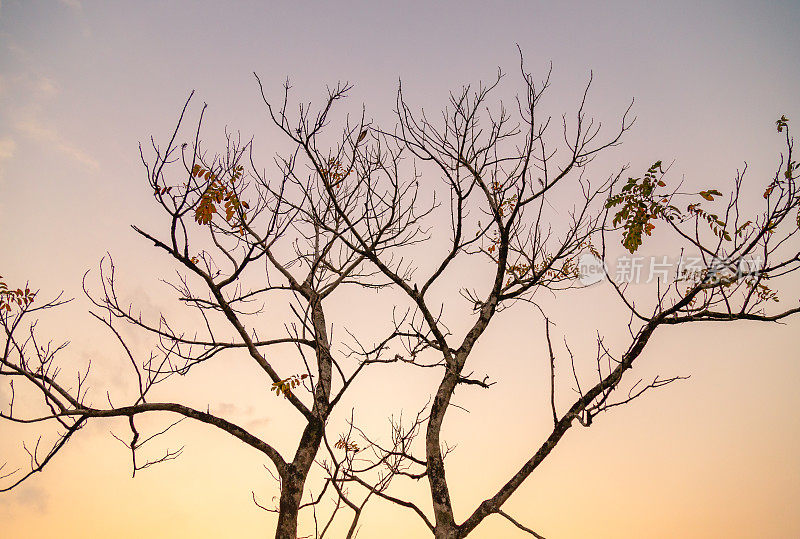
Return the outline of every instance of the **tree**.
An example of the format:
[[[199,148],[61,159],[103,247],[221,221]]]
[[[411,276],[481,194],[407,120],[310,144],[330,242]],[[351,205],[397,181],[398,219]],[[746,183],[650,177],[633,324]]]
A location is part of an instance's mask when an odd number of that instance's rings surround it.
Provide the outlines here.
[[[549,86],[549,75],[538,84],[520,62],[522,90],[512,109],[490,103],[504,79],[501,73],[491,84],[454,92],[439,121],[415,111],[398,91],[395,129],[384,129],[360,117],[329,139],[334,106],[348,94],[349,84],[334,86],[318,111],[304,104],[292,115],[288,82],[277,106],[260,90],[270,119],[291,147],[269,176],[256,165],[252,144],[230,134],[223,152],[208,152],[201,140],[202,110],[192,141],[177,142],[189,102],[184,107],[175,130],[163,150],[153,141],[150,158],[141,151],[149,188],[167,220],[163,232],[133,227],[182,270],[173,286],[180,303],[196,311],[200,329],[181,329],[165,317],[149,322],[118,299],[113,261],[101,262],[98,286],[84,287],[95,308],[92,315],[116,336],[129,358],[138,388],[136,400],[123,406],[94,406],[79,372],[77,389],[61,384],[56,354],[63,348],[41,346],[28,319],[62,300],[37,305],[30,291],[17,290],[0,312],[6,333],[0,373],[44,399],[41,411],[15,410],[14,393],[2,419],[20,422],[56,421],[64,431],[43,457],[32,451],[30,471],[18,477],[7,473],[11,489],[44,467],[84,423],[100,417],[128,417],[133,472],[177,456],[178,450],[142,464],[136,457],[142,445],[170,428],[142,439],[135,420],[144,413],[168,412],[215,426],[266,455],[277,472],[281,490],[278,511],[277,538],[297,538],[300,509],[314,507],[315,536],[324,536],[343,505],[353,511],[347,536],[355,535],[362,510],[371,498],[398,504],[413,511],[438,539],[467,537],[489,515],[498,514],[531,535],[540,536],[503,510],[504,504],[577,423],[588,428],[599,414],[681,378],[671,377],[629,383],[627,374],[659,328],[700,322],[775,321],[800,312],[800,308],[773,309],[777,294],[769,284],[799,269],[800,257],[790,242],[800,227],[800,196],[788,122],[784,116],[776,124],[786,146],[773,181],[763,188],[764,210],[752,213],[742,193],[745,172],[736,175],[727,198],[715,188],[688,194],[670,186],[666,168],[658,161],[641,176],[622,181],[626,168],[601,181],[589,180],[588,166],[598,154],[618,143],[632,124],[627,108],[617,128],[607,136],[585,111],[590,78],[572,120],[563,115],[560,129],[539,114],[539,102]],[[544,334],[533,342],[549,357],[552,431],[497,491],[487,497],[457,524],[444,462],[450,449],[441,431],[458,386],[490,389],[494,382],[472,374],[476,346],[501,311],[532,308],[543,316]],[[631,254],[657,229],[683,250],[697,250],[699,265],[673,282],[657,281],[646,297],[610,277],[605,280],[630,313],[630,341],[623,351],[614,351],[597,335],[594,381],[587,383],[567,345],[568,362],[558,361],[547,310],[536,292],[579,293],[584,287],[580,268],[587,263],[606,264],[619,254],[618,241]],[[174,402],[150,401],[151,389],[177,374],[184,375],[222,353],[246,353],[262,370],[273,392],[290,404],[303,428],[292,457],[219,415]],[[344,434],[335,435],[334,409],[367,368],[390,363],[435,371],[439,380],[428,405],[410,421],[392,420],[389,444],[360,428],[352,411]],[[326,309],[331,297],[346,298],[353,287],[375,291],[393,305],[380,337],[351,334],[335,341]],[[390,488],[397,478],[428,481],[433,516],[416,500],[401,499]],[[138,360],[118,327],[123,323],[158,339],[154,351]],[[563,363],[571,370],[577,397],[561,408],[555,372]],[[292,317],[281,329],[257,326],[266,309],[280,312],[279,304]],[[316,459],[326,476],[316,495],[305,485]],[[327,519],[317,525],[317,508],[328,494],[334,497]],[[294,349],[292,368],[267,352],[275,349]],[[452,275],[465,263],[475,283],[453,283]],[[448,319],[468,319],[465,329],[452,329]],[[552,210],[555,201],[568,209],[568,218]]]
[[[43,468],[87,421],[95,418],[128,417],[131,436],[125,444],[131,452],[133,472],[177,457],[181,451],[168,450],[163,457],[142,463],[136,456],[143,445],[168,431],[172,425],[143,439],[135,421],[139,415],[164,411],[212,425],[260,451],[271,460],[280,483],[280,504],[274,510],[279,514],[276,537],[294,539],[306,479],[323,442],[325,422],[360,373],[371,364],[400,361],[382,356],[384,345],[399,335],[390,335],[374,350],[353,351],[358,365],[348,373],[332,355],[324,303],[340,286],[351,285],[379,289],[383,286],[364,265],[365,258],[340,244],[346,227],[322,187],[323,182],[342,181],[347,174],[340,163],[332,159],[306,180],[295,173],[297,155],[280,162],[282,177],[275,185],[253,169],[248,176],[243,170],[251,145],[228,136],[227,153],[207,160],[200,144],[201,112],[193,145],[175,143],[188,104],[187,100],[175,131],[163,150],[153,142],[151,161],[141,155],[155,201],[167,215],[169,225],[163,236],[134,226],[135,231],[169,256],[184,272],[173,286],[181,303],[197,311],[206,335],[195,329],[182,329],[162,315],[157,321],[147,321],[118,299],[114,261],[104,259],[99,268],[100,294],[92,293],[84,276],[84,290],[96,309],[90,313],[116,336],[130,361],[138,389],[135,401],[122,406],[114,405],[109,394],[106,407],[92,405],[85,382],[89,372],[79,373],[76,389],[62,384],[56,356],[64,347],[40,347],[32,324],[24,335],[23,323],[31,314],[59,305],[59,300],[34,307],[28,292],[12,296],[1,318],[6,330],[1,374],[11,379],[12,391],[8,411],[1,414],[4,419],[21,423],[55,420],[64,430],[42,459],[38,444],[31,456],[31,468],[2,490],[10,490]],[[219,415],[175,402],[153,402],[150,390],[177,374],[182,376],[221,353],[230,350],[246,352],[262,370],[270,383],[264,386],[288,401],[305,423],[293,456],[285,458],[274,446]],[[252,307],[267,296],[270,302],[283,301],[296,320],[285,325],[285,335],[260,339],[257,328],[247,322],[262,313],[262,307]],[[376,252],[406,240],[415,218],[411,209],[387,216],[389,231],[379,230],[368,236]],[[44,410],[25,417],[15,408],[13,379],[21,379],[43,398]],[[156,348],[144,359],[137,358],[118,327],[122,322],[157,338]],[[280,372],[264,350],[294,346],[297,356],[293,371]],[[333,92],[326,107],[311,125],[300,128],[319,131],[337,94]],[[175,164],[182,168],[183,180],[168,178]],[[354,199],[339,206],[349,210],[361,201]],[[247,288],[258,270],[257,285]],[[230,333],[221,335],[226,322]],[[283,333],[283,327],[266,331]],[[334,389],[334,375],[340,376]]]

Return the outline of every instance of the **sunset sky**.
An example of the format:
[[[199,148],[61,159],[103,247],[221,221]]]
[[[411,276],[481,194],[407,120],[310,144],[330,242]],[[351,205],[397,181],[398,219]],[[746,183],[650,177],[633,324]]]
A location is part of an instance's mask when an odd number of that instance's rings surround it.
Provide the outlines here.
[[[398,80],[412,105],[434,114],[446,104],[449,91],[507,72],[504,93],[519,89],[517,44],[537,79],[554,67],[544,107],[556,118],[573,113],[591,72],[593,79],[587,110],[606,125],[613,126],[633,98],[636,123],[621,144],[596,161],[596,174],[606,176],[626,163],[638,175],[657,159],[672,164],[668,177],[692,187],[726,190],[746,162],[755,200],[773,175],[783,148],[774,122],[783,113],[800,134],[800,2],[591,2],[282,2],[3,0],[0,4],[0,276],[15,286],[28,282],[48,298],[63,290],[76,300],[43,320],[40,329],[55,340],[72,342],[63,355],[69,369],[93,361],[95,404],[103,405],[107,388],[121,402],[132,395],[134,381],[115,341],[90,318],[80,279],[109,253],[116,263],[120,289],[146,315],[181,314],[163,279],[173,278],[176,267],[130,228],[131,223],[163,232],[139,156],[138,142],[166,141],[191,90],[196,92],[188,113],[195,123],[203,102],[208,104],[204,124],[208,142],[221,140],[225,128],[253,138],[266,169],[283,142],[269,124],[253,72],[257,72],[270,96],[278,97],[288,76],[299,101],[319,102],[327,87],[346,80],[355,86],[342,110],[392,126]],[[631,377],[691,376],[599,417],[591,428],[576,427],[506,506],[509,513],[548,538],[800,538],[800,316],[783,324],[715,324],[659,330]],[[210,427],[183,422],[150,455],[185,446],[182,457],[130,476],[130,454],[109,432],[128,437],[123,420],[90,423],[45,470],[16,490],[0,495],[0,538],[269,537],[276,518],[253,505],[251,491],[267,505],[278,492],[262,455]],[[458,408],[449,410],[443,437],[459,447],[446,461],[458,516],[463,519],[513,473],[549,433],[546,356],[541,315],[526,309],[504,313],[475,354],[475,370],[498,382],[489,389],[458,389]],[[297,439],[292,409],[264,387],[247,358],[230,354],[170,386],[165,396],[236,419],[289,453]],[[590,354],[597,331],[613,346],[626,346],[628,315],[600,284],[549,303],[557,337]],[[413,413],[436,391],[436,375],[402,370],[369,379],[343,406],[376,433],[386,433],[388,416]],[[430,535],[413,513],[376,501],[366,508],[360,538],[422,538]],[[0,464],[28,465],[21,441],[36,442],[36,432],[0,423]],[[373,307],[345,297],[331,309],[333,326],[375,329]],[[489,518],[470,538],[527,537],[501,518]],[[780,309],[797,305],[800,279],[782,282]],[[429,509],[427,484],[398,489]],[[129,334],[137,353],[146,353],[146,339]],[[562,403],[571,398],[570,381],[563,370]],[[0,380],[0,405],[7,403],[8,387]],[[677,255],[652,248],[643,255]],[[142,423],[156,428],[169,418]]]

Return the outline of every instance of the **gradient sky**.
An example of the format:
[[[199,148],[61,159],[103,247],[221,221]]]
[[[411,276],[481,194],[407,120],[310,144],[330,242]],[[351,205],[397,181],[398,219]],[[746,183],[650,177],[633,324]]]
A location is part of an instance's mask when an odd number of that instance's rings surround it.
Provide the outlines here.
[[[781,149],[773,121],[782,114],[800,122],[799,6],[797,2],[547,2],[154,2],[1,0],[0,21],[0,272],[11,285],[27,280],[48,295],[63,289],[78,300],[42,324],[56,338],[73,342],[65,358],[78,364],[92,358],[98,378],[122,396],[132,388],[111,340],[90,321],[80,290],[81,275],[109,251],[117,263],[121,287],[148,315],[172,309],[157,279],[171,275],[170,265],[128,227],[159,222],[138,156],[137,142],[167,137],[190,90],[209,107],[205,125],[211,141],[227,127],[253,136],[266,159],[280,143],[268,126],[252,72],[256,70],[273,96],[288,76],[301,99],[319,99],[326,86],[345,79],[356,84],[346,108],[387,123],[400,79],[409,101],[430,111],[443,107],[450,89],[493,77],[498,66],[509,72],[508,89],[514,88],[518,43],[534,75],[543,76],[552,60],[554,77],[546,107],[555,114],[571,113],[591,70],[595,76],[589,111],[612,123],[634,97],[635,129],[597,165],[602,172],[627,163],[638,172],[657,159],[674,163],[669,175],[695,186],[723,189],[746,160],[756,192],[769,181]],[[576,428],[507,505],[509,512],[549,538],[777,538],[800,537],[800,367],[797,349],[800,320],[777,326],[736,325],[671,328],[658,335],[635,371],[639,376],[691,374],[690,378],[601,417],[591,429]],[[40,475],[12,494],[0,495],[0,537],[264,537],[275,519],[252,505],[251,490],[266,501],[277,492],[257,453],[203,426],[182,423],[168,446],[187,445],[183,457],[130,478],[128,453],[107,431],[125,434],[123,423],[93,423]],[[447,468],[461,517],[498,487],[541,441],[548,427],[544,354],[541,319],[529,313],[503,318],[504,325],[487,334],[477,366],[499,382],[490,391],[459,391],[459,400],[471,413],[450,410],[444,436],[459,444]],[[294,442],[290,412],[272,395],[246,381],[253,366],[234,356],[199,373],[191,385],[180,380],[169,395],[233,416],[288,451]],[[623,344],[627,317],[594,288],[551,306],[558,333],[588,351],[596,330]],[[381,429],[388,414],[416,409],[435,389],[435,378],[398,372],[394,399],[388,400],[378,378],[355,395],[374,404],[362,413],[364,423]],[[409,514],[377,502],[366,510],[361,537],[426,537],[425,529]],[[0,426],[0,459],[25,464],[18,430]],[[488,519],[472,538],[524,537],[504,521]],[[369,325],[369,316],[340,306],[333,311],[355,325]],[[792,305],[800,293],[796,277],[786,285],[782,306]]]

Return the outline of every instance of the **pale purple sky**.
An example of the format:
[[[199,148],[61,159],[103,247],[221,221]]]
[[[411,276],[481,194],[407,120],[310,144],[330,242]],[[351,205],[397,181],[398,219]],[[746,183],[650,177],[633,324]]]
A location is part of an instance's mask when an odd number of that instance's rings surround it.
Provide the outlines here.
[[[259,150],[267,157],[274,141],[252,72],[257,72],[273,97],[288,76],[301,99],[319,99],[327,86],[344,79],[356,84],[347,110],[390,122],[399,79],[411,102],[432,112],[444,106],[449,89],[491,78],[501,66],[514,86],[520,45],[529,69],[540,78],[553,63],[552,87],[546,105],[555,114],[572,112],[590,72],[594,74],[589,110],[602,120],[614,123],[633,97],[636,126],[603,163],[643,170],[657,158],[674,164],[670,174],[698,186],[724,188],[746,160],[757,187],[769,181],[781,149],[773,121],[782,114],[800,122],[799,2],[395,2],[147,2],[1,0],[0,21],[0,274],[12,282],[28,279],[38,287],[80,297],[80,277],[110,250],[135,297],[147,303],[151,284],[171,271],[128,227],[133,223],[147,223],[156,218],[138,154],[137,142],[167,137],[189,92],[196,90],[195,107],[208,102],[206,125],[211,140],[227,127],[255,137]],[[642,373],[691,374],[693,378],[611,415],[591,429],[574,433],[563,450],[519,496],[514,511],[529,515],[547,537],[578,537],[583,517],[602,525],[595,537],[800,537],[799,409],[798,322],[780,328],[696,329],[666,334],[654,343],[657,364],[643,368]],[[99,427],[21,493],[0,501],[0,517],[16,537],[39,537],[76,512],[91,520],[95,536],[117,532],[116,520],[143,533],[159,528],[159,503],[176,507],[194,537],[220,535],[192,509],[207,502],[241,524],[240,537],[257,537],[266,518],[249,503],[250,489],[269,491],[258,460],[246,461],[250,453],[194,427],[188,443],[200,441],[245,465],[209,473],[210,448],[130,482],[126,451]],[[501,395],[475,404],[496,411],[518,407],[529,390],[514,373],[526,366],[524,345],[516,362],[494,374],[509,383]],[[101,352],[81,302],[62,331],[80,358]],[[537,438],[535,432],[518,447],[507,440],[508,466],[462,488],[491,489],[492,477],[503,477]],[[592,333],[601,323],[592,318],[578,320],[565,305],[560,330]],[[495,450],[485,435],[452,461],[468,468],[471,456]],[[96,493],[108,486],[136,510],[119,509]],[[475,425],[457,415],[452,432],[474,432]],[[74,515],[62,537],[85,537]],[[392,525],[383,536],[410,537],[415,533]],[[512,532],[504,526],[474,537],[500,537]],[[469,421],[493,421],[490,413],[476,412]],[[0,438],[0,453],[19,449]],[[158,489],[157,501],[140,500],[151,489]],[[87,496],[85,508],[64,500]],[[35,529],[30,517],[42,514]]]

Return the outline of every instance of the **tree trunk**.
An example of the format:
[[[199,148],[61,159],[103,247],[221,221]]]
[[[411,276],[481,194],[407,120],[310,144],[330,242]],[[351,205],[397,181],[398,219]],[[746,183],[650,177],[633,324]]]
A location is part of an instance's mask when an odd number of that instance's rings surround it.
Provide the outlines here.
[[[304,485],[315,457],[322,442],[324,429],[324,423],[319,420],[311,420],[305,428],[292,464],[288,464],[285,472],[282,477],[281,494],[279,508],[279,517],[275,539],[297,539],[297,534],[299,510],[304,489]]]
[[[460,535],[459,536],[458,529],[454,526],[446,526],[448,527],[441,526],[437,526],[434,531],[434,535],[435,539],[459,539]]]
[[[299,513],[305,482],[323,439],[326,419],[330,411],[329,405],[332,365],[324,313],[320,299],[315,295],[309,300],[312,308],[312,319],[315,329],[316,351],[319,379],[314,394],[314,406],[312,411],[314,418],[310,419],[304,430],[292,463],[288,466],[282,480],[278,522],[275,539],[296,539]]]
[[[431,408],[431,412],[426,433],[426,454],[428,466],[428,476],[435,518],[436,528],[434,532],[436,539],[454,539],[456,530],[449,490],[446,478],[442,452],[440,442],[440,434],[444,417],[457,382],[458,374],[448,371],[440,385]]]
[[[294,466],[290,465],[291,469],[287,475],[290,476],[283,483],[280,497],[279,514],[278,522],[275,535],[275,539],[297,539],[297,534],[299,508],[302,496],[302,486],[297,489],[297,482],[304,484],[304,478],[299,478]]]

